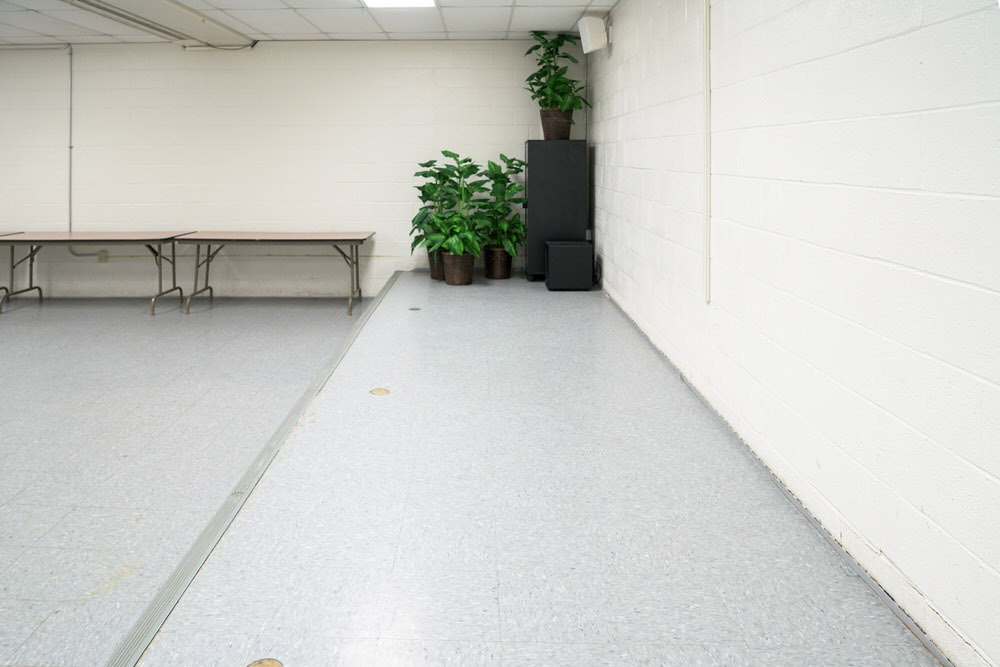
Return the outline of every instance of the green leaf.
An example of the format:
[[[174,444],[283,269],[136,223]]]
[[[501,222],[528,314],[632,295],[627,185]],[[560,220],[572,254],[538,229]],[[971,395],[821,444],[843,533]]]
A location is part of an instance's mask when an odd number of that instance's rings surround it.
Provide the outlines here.
[[[412,220],[412,224],[414,228],[422,228],[427,222],[430,216],[429,210],[425,208],[421,208]]]
[[[456,159],[460,156],[458,154],[451,151],[443,150],[442,149],[442,154],[446,157],[454,159]]]

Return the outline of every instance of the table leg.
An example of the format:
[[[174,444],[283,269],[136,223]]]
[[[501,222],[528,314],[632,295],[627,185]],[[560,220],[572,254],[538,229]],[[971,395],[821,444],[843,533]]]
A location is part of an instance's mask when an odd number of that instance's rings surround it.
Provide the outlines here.
[[[363,297],[361,284],[360,281],[360,245],[354,245],[354,260],[355,278],[357,289],[358,300],[360,304]]]
[[[360,284],[359,263],[359,246],[356,244],[350,244],[348,253],[344,253],[342,249],[336,245],[332,246],[340,254],[349,268],[350,276],[350,290],[348,300],[348,315],[352,316],[354,298],[357,297],[359,304],[362,297]]]
[[[214,299],[214,290],[209,284],[209,278],[210,264],[215,257],[225,246],[220,244],[213,253],[211,245],[207,245],[206,252],[204,260],[201,259],[201,244],[196,244],[195,277],[193,290],[188,297],[185,309],[185,313],[189,315],[191,303],[194,297],[201,293],[208,292],[210,301]],[[198,289],[198,279],[201,265],[205,265],[205,276],[204,287]]]
[[[179,290],[179,303],[183,304],[184,300],[183,295],[183,291],[177,284],[176,257],[176,249],[177,245],[176,241],[171,241],[171,262],[172,282],[172,286]]]
[[[33,272],[35,257],[42,247],[41,245],[33,245],[29,246],[29,251],[27,255],[19,260],[15,261],[15,256],[14,245],[10,244],[10,266],[9,277],[10,283],[9,288],[4,288],[4,293],[0,298],[0,312],[2,312],[2,308],[5,301],[9,301],[11,297],[32,291],[37,291],[40,304],[43,300],[43,294],[42,289],[34,284],[34,272]],[[14,277],[16,267],[25,262],[28,261],[28,268],[29,286],[20,290],[14,290]]]
[[[356,288],[355,263],[354,260],[353,245],[349,249],[349,254],[351,259],[348,263],[350,274],[350,290],[348,302],[348,315],[351,316],[353,312],[353,301]]]
[[[177,285],[176,276],[176,257],[175,250],[176,244],[171,240],[171,244],[172,255],[170,259],[164,257],[162,251],[162,244],[157,244],[155,250],[152,245],[147,244],[146,247],[152,254],[155,260],[158,271],[158,290],[151,300],[150,314],[155,316],[155,306],[157,298],[176,291],[179,293],[181,303],[183,303],[183,289]],[[164,290],[163,285],[162,264],[164,260],[170,263],[172,272],[173,284],[170,289]]]

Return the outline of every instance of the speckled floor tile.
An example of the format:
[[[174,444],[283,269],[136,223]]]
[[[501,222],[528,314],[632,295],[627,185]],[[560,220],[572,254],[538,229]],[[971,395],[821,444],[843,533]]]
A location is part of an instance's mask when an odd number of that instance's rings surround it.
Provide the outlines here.
[[[383,639],[378,641],[375,663],[378,667],[498,667],[502,664],[500,643],[494,642],[443,641]]]
[[[926,664],[915,641],[781,493],[762,466],[688,388],[620,311],[599,293],[557,294],[519,280],[454,288],[429,281],[425,274],[403,274],[388,294],[292,434],[140,664],[182,664],[202,644],[201,664],[238,664],[265,657],[315,664],[433,665],[742,665],[775,664]],[[390,390],[384,397],[368,393],[376,386]]]
[[[428,569],[421,572],[395,573],[386,595],[380,637],[395,639],[500,641],[500,625],[498,614],[496,572],[468,572]]]
[[[160,533],[168,518],[169,512],[81,507],[75,507],[36,542],[35,546],[58,548],[111,550],[117,548],[132,551],[146,548],[152,538]]]
[[[514,571],[541,566],[575,572],[588,571],[601,573],[646,574],[654,576],[689,572],[694,558],[678,536],[675,527],[667,520],[601,512],[599,508],[591,512],[582,507],[579,513],[572,514],[532,511],[498,513],[496,533],[497,543],[497,561],[501,569]]]
[[[876,663],[888,667],[940,667],[940,663],[918,640],[906,645],[884,645],[875,647]]]
[[[515,667],[531,667],[541,665],[548,667],[576,667],[580,665],[589,665],[607,667],[670,667],[709,666],[726,667],[750,664],[746,647],[742,643],[649,645],[637,644],[560,644],[508,643],[503,644],[503,665]]]
[[[291,572],[279,614],[270,618],[262,630],[261,637],[301,637],[303,645],[322,638],[351,638],[378,639],[382,614],[382,603],[390,584],[391,573],[387,570],[369,570],[329,566],[321,559],[311,559],[308,563]]]
[[[31,470],[21,470],[17,469],[10,460],[8,456],[0,458],[0,466],[4,470],[4,474],[0,478],[0,506],[1,506],[16,496],[23,490],[35,481],[39,473]],[[0,429],[6,429],[6,426],[0,424]]]
[[[851,645],[834,648],[811,647],[801,648],[791,647],[764,649],[753,649],[749,651],[749,664],[764,667],[783,667],[789,665],[814,665],[818,667],[940,667],[940,663],[923,647],[905,647],[901,646],[885,647],[877,647],[861,645]]]
[[[119,584],[130,576],[132,569],[111,554],[90,550],[38,548],[29,548],[11,565],[0,579],[0,598],[62,601],[75,600],[104,591]]]
[[[239,663],[232,662],[227,664],[248,665],[255,661],[267,658],[277,659],[287,667],[316,665],[326,667],[369,667],[379,664],[376,660],[377,639],[347,639],[319,636],[305,636],[295,633],[276,637],[263,632],[260,637],[250,644],[248,656],[245,662]]]
[[[0,605],[4,614],[4,622],[0,624],[0,664],[6,664],[6,660],[11,657],[45,620],[52,612],[52,606],[46,602],[39,601],[2,599]]]
[[[524,642],[571,643],[603,642],[612,643],[648,643],[661,642],[706,644],[741,641],[732,613],[716,589],[704,587],[705,582],[679,575],[670,576],[602,573],[537,568],[533,570],[500,570],[500,606],[502,634],[505,641]]]
[[[155,637],[143,655],[140,663],[145,667],[174,667],[192,665],[200,667],[242,667],[252,662],[251,656],[257,655],[252,642],[260,628],[238,634],[225,630],[213,629],[207,625],[201,627],[161,630]]]
[[[511,667],[531,667],[542,665],[553,667],[576,667],[580,665],[589,665],[605,667],[629,665],[629,645],[604,643],[597,644],[581,643],[525,643],[508,641],[503,643],[502,655],[503,665]]]
[[[15,545],[0,545],[0,577],[2,577],[6,569],[20,557],[28,547],[24,547]]]
[[[128,627],[137,619],[146,605],[141,602],[111,602],[90,599],[61,605],[56,608],[11,657],[12,661],[25,664],[54,664],[72,667],[90,667],[106,662],[117,642],[121,627]],[[87,628],[87,634],[74,641],[67,639],[78,635],[80,628]]]
[[[403,521],[398,541],[394,569],[399,572],[435,570],[450,571],[479,571],[496,573],[496,541],[492,511],[479,511],[473,508],[410,509]]]
[[[8,503],[0,507],[0,545],[9,546],[33,546],[44,535],[49,531],[71,512],[72,507],[53,505],[35,505],[15,503]]]
[[[629,664],[645,667],[731,667],[742,666],[751,667],[754,663],[753,657],[745,645],[738,642],[731,643],[695,644],[647,644],[630,646]],[[788,663],[792,664],[810,664],[808,663]]]
[[[743,639],[752,648],[790,647],[835,648],[847,646],[912,645],[917,640],[858,577],[843,576],[838,573],[799,572],[793,578],[790,572],[762,572],[756,574],[719,580],[718,585],[727,604],[731,609]]]
[[[30,599],[51,613],[64,608],[66,602],[104,604],[99,614],[77,608],[48,622],[48,639],[35,641],[17,659],[40,665],[101,664],[101,656],[88,648],[99,637],[102,650],[110,651],[133,623],[130,615],[111,613],[115,606],[140,609],[154,596],[229,491],[356,320],[327,300],[224,300],[190,318],[165,306],[152,318],[140,299],[78,300],[52,299],[35,308],[26,301],[15,304],[2,318],[5,372],[18,381],[0,383],[0,472],[0,629],[22,628],[14,619],[20,599]],[[73,663],[73,647],[78,647],[82,663]],[[26,641],[29,629],[21,639],[5,637],[4,643]],[[391,560],[396,539],[386,549]]]

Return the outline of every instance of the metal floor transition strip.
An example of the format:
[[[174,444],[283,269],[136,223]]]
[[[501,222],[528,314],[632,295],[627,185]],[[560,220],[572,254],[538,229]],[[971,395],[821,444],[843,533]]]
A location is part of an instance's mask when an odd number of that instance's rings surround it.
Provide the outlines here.
[[[361,315],[337,350],[291,409],[286,417],[236,485],[226,500],[202,531],[192,546],[136,622],[118,645],[107,663],[108,667],[134,667],[138,662],[169,615],[231,524],[283,445],[289,435],[304,414],[313,400],[330,378],[371,316],[401,274],[398,270],[390,278]]]

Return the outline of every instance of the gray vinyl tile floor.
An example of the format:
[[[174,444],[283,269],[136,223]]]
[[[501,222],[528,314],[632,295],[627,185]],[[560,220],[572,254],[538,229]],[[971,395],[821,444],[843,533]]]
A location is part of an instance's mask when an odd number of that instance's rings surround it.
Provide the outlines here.
[[[517,279],[452,288],[418,273],[402,275],[380,304],[331,378],[309,408],[227,532],[148,648],[139,665],[243,665],[268,657],[293,665],[936,665],[935,660],[778,490],[760,464],[689,390],[671,367],[602,293],[548,293],[542,284]]]
[[[186,317],[172,300],[162,299],[155,318],[148,315],[148,299],[48,300],[20,299],[6,307],[0,317],[0,355],[4,378],[0,385],[0,664],[100,666],[144,609],[239,478],[359,317],[347,317],[345,299],[218,300],[197,302]]]

